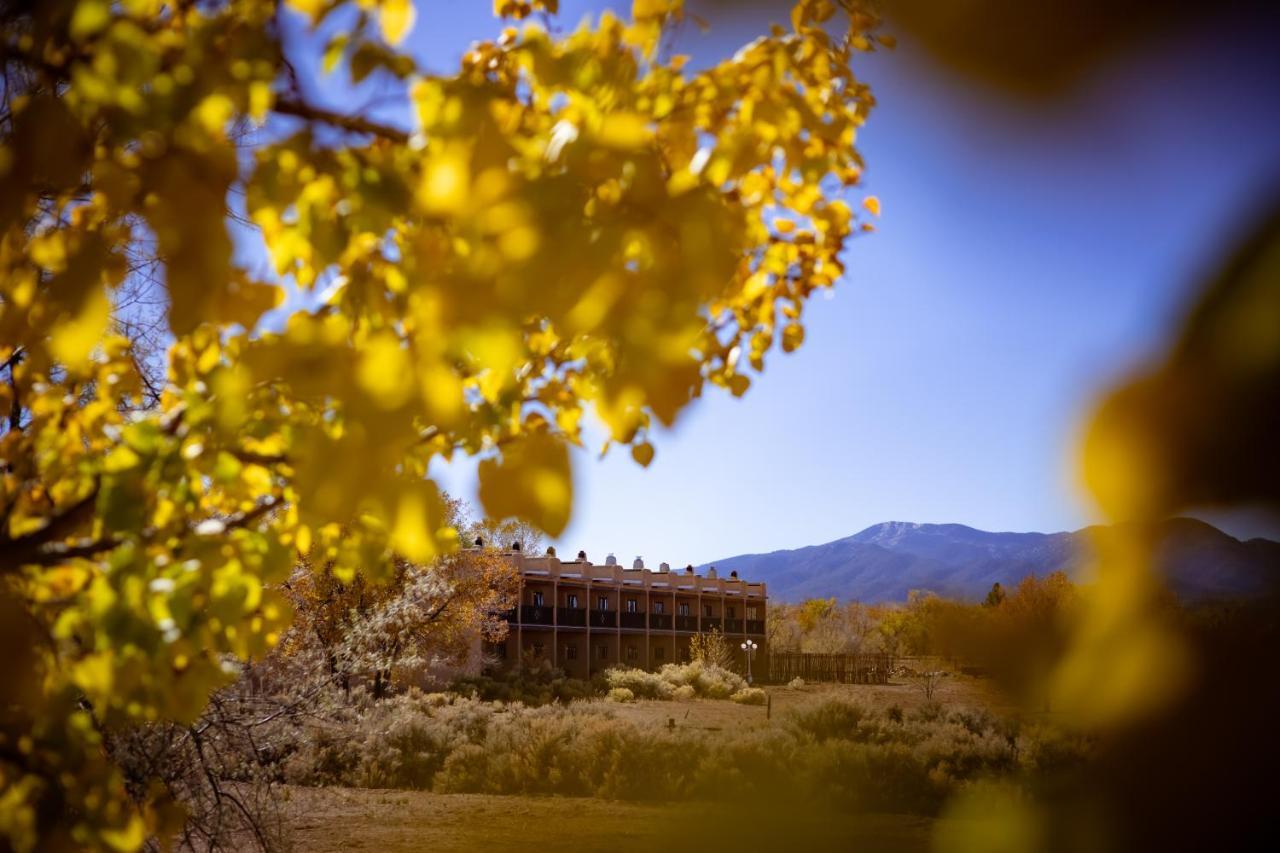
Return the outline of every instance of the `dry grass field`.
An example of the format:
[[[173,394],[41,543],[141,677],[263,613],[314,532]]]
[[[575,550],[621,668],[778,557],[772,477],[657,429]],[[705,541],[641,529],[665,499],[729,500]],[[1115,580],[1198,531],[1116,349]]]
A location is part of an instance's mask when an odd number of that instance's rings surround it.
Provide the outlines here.
[[[745,812],[720,804],[635,804],[593,799],[523,797],[335,788],[324,789],[290,788],[287,792],[287,818],[295,850],[316,853],[349,853],[353,851],[463,853],[483,850],[551,853],[636,852],[797,850],[811,851],[928,851],[932,820],[910,816],[843,816]]]
[[[436,851],[519,850],[627,853],[631,851],[799,850],[928,851],[934,820],[917,816],[809,814],[788,809],[771,812],[757,803],[745,810],[721,803],[636,803],[587,798],[502,796],[371,789],[289,787],[285,792],[285,819],[296,851]],[[721,730],[784,725],[790,711],[830,696],[851,699],[873,709],[899,706],[908,711],[928,701],[915,683],[903,681],[886,685],[807,685],[801,688],[770,687],[771,709],[722,701],[640,701],[626,705],[594,700],[600,708],[642,726],[666,727],[672,719],[678,728]],[[948,707],[1006,708],[985,680],[954,676],[943,680],[933,698]]]

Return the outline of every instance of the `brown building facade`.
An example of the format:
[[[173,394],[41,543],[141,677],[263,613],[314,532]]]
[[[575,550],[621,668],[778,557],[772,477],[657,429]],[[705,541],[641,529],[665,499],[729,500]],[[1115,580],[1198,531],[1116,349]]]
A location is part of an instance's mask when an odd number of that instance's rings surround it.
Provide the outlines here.
[[[548,660],[572,677],[585,679],[616,665],[655,670],[667,663],[689,661],[692,636],[720,630],[735,653],[738,672],[746,672],[746,656],[739,646],[748,639],[756,643],[751,669],[759,676],[768,671],[765,639],[766,591],[764,583],[750,583],[736,576],[720,577],[714,568],[699,576],[690,568],[673,571],[664,563],[656,570],[647,569],[638,557],[631,568],[623,568],[611,556],[604,565],[592,564],[581,552],[577,560],[563,563],[553,554],[534,557],[511,551],[508,556],[518,564],[521,580],[518,605],[506,615],[511,628],[505,641],[487,646],[486,652],[502,666],[512,666],[523,659]]]

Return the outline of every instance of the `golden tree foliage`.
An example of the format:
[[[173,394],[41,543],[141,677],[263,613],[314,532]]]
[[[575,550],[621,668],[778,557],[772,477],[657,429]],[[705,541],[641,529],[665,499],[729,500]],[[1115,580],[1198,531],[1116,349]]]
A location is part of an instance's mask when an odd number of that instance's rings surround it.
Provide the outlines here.
[[[561,37],[541,25],[555,2],[496,2],[498,13],[527,22],[469,50],[456,74],[430,75],[397,46],[415,20],[409,0],[117,0],[54,0],[0,6],[5,97],[0,123],[0,406],[9,416],[0,439],[0,604],[8,653],[0,689],[0,832],[10,846],[133,849],[182,818],[174,803],[129,801],[101,746],[104,730],[151,720],[195,718],[210,691],[233,677],[232,659],[265,653],[290,623],[290,608],[278,588],[299,560],[328,568],[337,581],[388,576],[397,556],[418,563],[454,549],[457,539],[427,468],[458,453],[481,457],[481,495],[487,515],[523,517],[554,536],[566,527],[573,498],[567,444],[582,442],[583,413],[594,412],[642,465],[651,460],[650,424],[668,424],[710,384],[741,395],[776,340],[788,352],[803,340],[802,309],[809,296],[840,278],[847,239],[866,223],[848,197],[862,170],[854,138],[874,101],[849,68],[853,52],[870,49],[873,19],[844,2],[798,0],[789,19],[724,61],[693,72],[663,41],[684,16],[680,0],[636,0],[629,21],[607,13]],[[281,39],[282,19],[301,13],[316,28],[348,5],[353,13],[324,49],[328,69],[396,80],[407,94],[402,125],[328,110],[307,102]],[[142,386],[127,340],[114,334],[112,302],[139,251],[161,263],[173,346],[159,406],[137,415]],[[262,233],[278,281],[260,281],[235,263],[227,221],[230,194]],[[280,301],[279,280],[312,293],[315,311],[293,314],[282,330],[254,334],[262,313]]]

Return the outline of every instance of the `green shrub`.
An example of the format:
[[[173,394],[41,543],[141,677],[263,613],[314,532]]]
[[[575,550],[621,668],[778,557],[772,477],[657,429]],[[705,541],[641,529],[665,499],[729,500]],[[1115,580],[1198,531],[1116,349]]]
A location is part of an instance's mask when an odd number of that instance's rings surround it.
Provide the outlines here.
[[[801,677],[797,676],[790,681],[787,685],[788,688],[796,690],[802,689],[805,685],[805,680]]]
[[[747,705],[757,705],[762,706],[766,704],[767,700],[767,696],[766,691],[760,688],[746,687],[732,694],[730,698],[735,703]]]
[[[610,701],[620,703],[627,703],[635,701],[635,694],[631,689],[624,687],[615,687],[610,689],[606,697]]]

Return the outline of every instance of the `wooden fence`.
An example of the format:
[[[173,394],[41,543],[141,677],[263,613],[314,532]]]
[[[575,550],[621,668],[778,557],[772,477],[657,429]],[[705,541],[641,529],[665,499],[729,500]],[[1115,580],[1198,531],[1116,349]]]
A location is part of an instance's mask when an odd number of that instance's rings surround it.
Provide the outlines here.
[[[822,682],[883,684],[888,681],[893,665],[892,657],[887,654],[830,654],[783,652],[770,652],[768,669],[769,681],[773,683],[786,683],[798,677],[810,682]]]

